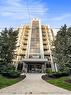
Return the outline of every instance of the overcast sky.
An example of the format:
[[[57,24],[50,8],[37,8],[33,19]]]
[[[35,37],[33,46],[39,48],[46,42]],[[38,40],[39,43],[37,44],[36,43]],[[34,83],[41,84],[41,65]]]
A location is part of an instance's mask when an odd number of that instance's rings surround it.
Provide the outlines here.
[[[58,28],[66,23],[68,27],[69,26],[71,25],[71,0],[0,0],[0,28],[7,27],[14,27],[18,26],[22,24],[22,25],[26,23],[30,23],[30,22],[32,18],[39,18],[43,24],[45,24],[49,25],[54,28]]]

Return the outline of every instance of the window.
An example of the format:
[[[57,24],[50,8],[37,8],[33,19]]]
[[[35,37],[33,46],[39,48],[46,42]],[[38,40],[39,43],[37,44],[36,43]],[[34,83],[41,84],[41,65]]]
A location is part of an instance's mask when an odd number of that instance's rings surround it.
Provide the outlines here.
[[[37,53],[40,53],[40,44],[39,31],[39,22],[37,21],[33,21],[32,25],[31,36],[30,51],[30,53],[32,53],[31,57],[34,58],[39,58],[39,54],[38,56]],[[36,53],[35,54],[35,55],[32,54]]]

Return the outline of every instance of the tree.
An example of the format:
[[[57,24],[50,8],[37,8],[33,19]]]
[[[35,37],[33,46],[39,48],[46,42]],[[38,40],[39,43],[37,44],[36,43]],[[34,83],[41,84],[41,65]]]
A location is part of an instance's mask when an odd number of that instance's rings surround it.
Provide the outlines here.
[[[68,67],[70,67],[71,69],[71,27],[69,27],[67,31],[67,48],[68,60],[68,65],[67,63]]]
[[[12,61],[12,60],[14,56],[14,49],[16,48],[16,44],[18,35],[18,30],[14,31],[13,32],[13,28],[8,29],[6,28],[1,32],[0,39],[0,74],[4,75],[2,76],[10,77],[14,78],[19,77],[20,73],[19,72],[15,70],[15,67],[12,63],[11,65]]]
[[[56,62],[59,66],[59,69],[62,71],[66,70],[67,68],[67,71],[69,66],[67,65],[70,64],[70,60],[71,62],[69,55],[70,53],[71,55],[71,28],[68,28],[68,30],[66,25],[65,25],[62,27],[61,28],[58,32],[56,38],[56,40],[54,42],[55,49],[53,51],[54,57],[56,58]]]
[[[0,59],[4,62],[8,61],[7,60],[7,57],[8,53],[7,55],[8,51],[8,46],[9,48],[8,43],[8,31],[6,27],[5,30],[1,32],[0,41]]]
[[[8,64],[12,62],[14,51],[14,50],[16,46],[17,37],[18,33],[18,30],[14,31],[13,32],[13,28],[8,29],[6,28],[1,32],[0,39],[0,58],[4,64]]]

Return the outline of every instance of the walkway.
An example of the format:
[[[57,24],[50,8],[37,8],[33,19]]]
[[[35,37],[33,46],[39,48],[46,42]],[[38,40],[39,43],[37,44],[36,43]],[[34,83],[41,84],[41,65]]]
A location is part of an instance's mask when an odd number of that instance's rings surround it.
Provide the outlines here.
[[[31,95],[29,94],[36,95],[34,94],[40,95],[47,94],[45,95],[49,94],[53,94],[57,93],[59,95],[60,93],[60,95],[64,94],[68,95],[70,92],[71,94],[71,92],[63,89],[50,84],[41,79],[42,74],[27,74],[25,79],[18,83],[14,85],[4,88],[0,90],[0,95],[4,95],[4,93],[7,95],[11,95],[9,94],[14,95],[12,94],[20,95],[18,94],[27,95]]]

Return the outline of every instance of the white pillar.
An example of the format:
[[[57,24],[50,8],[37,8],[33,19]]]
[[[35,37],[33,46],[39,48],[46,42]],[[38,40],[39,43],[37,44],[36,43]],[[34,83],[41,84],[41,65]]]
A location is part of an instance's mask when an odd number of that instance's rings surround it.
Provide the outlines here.
[[[55,70],[53,59],[51,48],[51,44],[49,39],[50,39],[48,35],[49,32],[51,32],[50,27],[48,25],[48,29],[47,31],[47,27],[46,25],[46,29],[48,41],[48,45],[50,56],[51,61],[51,65],[52,71],[56,71]]]
[[[44,73],[44,68],[45,68],[44,64],[42,64],[42,73]]]
[[[14,64],[16,68],[14,69],[17,70],[18,64],[17,62]]]
[[[41,23],[39,19],[39,32],[40,44],[40,50],[41,58],[45,59],[44,58],[44,54],[43,47],[43,39],[42,34]]]
[[[55,71],[58,72],[57,65],[55,62]]]
[[[32,26],[32,22],[31,21],[30,31],[29,29],[28,39],[27,50],[27,57],[29,58],[30,51],[30,47],[31,37]]]

